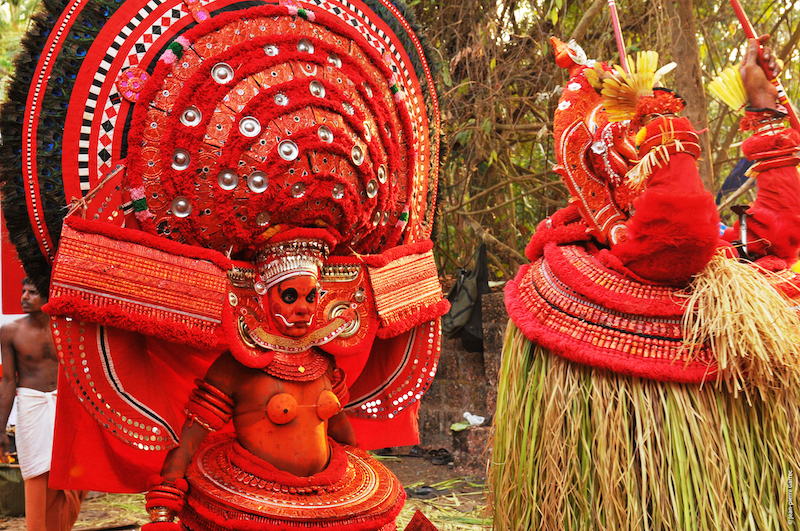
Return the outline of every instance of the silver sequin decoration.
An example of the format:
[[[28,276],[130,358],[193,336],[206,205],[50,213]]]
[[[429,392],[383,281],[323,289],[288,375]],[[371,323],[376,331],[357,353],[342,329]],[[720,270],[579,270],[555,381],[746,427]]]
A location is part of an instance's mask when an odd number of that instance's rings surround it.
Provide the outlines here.
[[[289,101],[287,96],[282,93],[279,93],[274,96],[274,101],[276,105],[280,106],[284,106],[288,105]]]
[[[328,59],[328,63],[336,67],[337,68],[341,68],[342,64],[341,60],[337,55],[333,54],[329,54]]]
[[[355,302],[359,303],[363,303],[366,299],[366,294],[364,289],[363,288],[359,288],[354,294],[354,298]]]
[[[181,218],[186,217],[190,214],[192,210],[192,206],[189,200],[182,196],[178,196],[172,201],[171,208],[174,215]]]
[[[247,180],[248,186],[253,192],[258,193],[262,193],[267,190],[268,184],[268,180],[267,176],[264,172],[260,171],[255,171],[249,175]]]
[[[270,44],[271,45],[266,45],[264,48],[264,52],[265,52],[267,56],[273,57],[278,55],[279,54],[279,50],[277,46]]]
[[[176,149],[173,154],[172,161],[172,168],[176,170],[181,171],[186,170],[189,166],[191,162],[191,158],[187,150],[181,149]]]
[[[386,167],[385,165],[381,165],[378,169],[377,173],[377,177],[379,181],[381,184],[385,184],[387,180],[387,172]]]
[[[344,185],[340,183],[335,183],[332,189],[332,195],[333,199],[337,199],[338,200],[343,198],[344,196],[345,189]]]
[[[256,118],[251,116],[248,116],[241,119],[239,126],[239,130],[243,136],[251,138],[258,136],[262,130],[260,122]]]
[[[297,47],[298,51],[302,53],[314,53],[314,47],[310,40],[303,38],[298,42]]]
[[[218,63],[212,68],[211,73],[212,77],[217,83],[222,84],[226,84],[232,81],[234,76],[234,72],[231,66],[226,63]]]
[[[258,295],[262,295],[266,294],[267,290],[265,283],[261,281],[258,281],[254,283],[254,289]]]
[[[224,190],[231,190],[235,188],[238,184],[239,178],[238,174],[231,170],[226,169],[221,171],[218,175],[217,180],[220,187]]]
[[[353,162],[356,166],[360,166],[364,161],[364,155],[363,151],[361,147],[357,145],[354,145],[351,151],[351,157]]]
[[[367,184],[366,189],[366,193],[369,198],[373,198],[377,195],[378,191],[378,184],[375,179],[371,179]]]
[[[318,132],[318,137],[324,142],[328,143],[332,143],[334,138],[332,131],[328,127],[323,125],[319,127]]]
[[[316,97],[321,98],[325,98],[325,87],[321,82],[317,80],[313,80],[309,85],[309,89],[311,94]]]
[[[295,198],[300,198],[304,196],[306,191],[305,183],[298,182],[291,186],[291,195]]]
[[[181,123],[187,126],[192,127],[197,125],[201,122],[202,118],[202,113],[194,106],[188,106],[183,112],[180,117]]]
[[[285,140],[280,142],[278,146],[278,152],[280,156],[283,160],[289,161],[293,161],[297,158],[299,154],[299,150],[297,144],[290,140]]]
[[[269,224],[271,217],[270,213],[268,212],[262,212],[258,214],[256,218],[256,222],[259,226],[263,227]]]

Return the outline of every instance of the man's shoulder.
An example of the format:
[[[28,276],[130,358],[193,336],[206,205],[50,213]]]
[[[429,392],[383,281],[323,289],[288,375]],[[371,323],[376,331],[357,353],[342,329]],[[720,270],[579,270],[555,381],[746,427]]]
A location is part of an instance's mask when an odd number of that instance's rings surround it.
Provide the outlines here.
[[[0,328],[0,337],[4,339],[11,339],[16,334],[20,327],[24,326],[26,317],[25,317],[3,324]]]
[[[31,321],[30,316],[26,315],[19,319],[12,321],[0,326],[0,339],[7,341],[12,341],[21,334],[26,334],[33,330],[35,327]]]

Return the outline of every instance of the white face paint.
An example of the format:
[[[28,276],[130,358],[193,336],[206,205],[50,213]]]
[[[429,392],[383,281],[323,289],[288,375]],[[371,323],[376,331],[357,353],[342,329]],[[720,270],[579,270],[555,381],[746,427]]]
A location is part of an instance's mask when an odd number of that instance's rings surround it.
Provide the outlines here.
[[[290,323],[287,319],[286,317],[279,313],[275,313],[274,316],[282,320],[284,324],[284,326],[289,327],[293,327],[298,325],[298,324],[302,326],[310,326],[312,321],[311,317],[306,323]]]

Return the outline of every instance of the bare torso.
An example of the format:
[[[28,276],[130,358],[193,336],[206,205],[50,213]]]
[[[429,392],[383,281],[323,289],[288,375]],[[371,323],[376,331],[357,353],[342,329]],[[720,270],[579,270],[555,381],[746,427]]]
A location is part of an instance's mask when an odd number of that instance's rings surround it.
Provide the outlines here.
[[[4,325],[0,331],[0,336],[3,348],[4,368],[15,369],[17,374],[17,380],[16,387],[23,387],[48,392],[55,390],[57,385],[58,369],[58,362],[49,325],[49,318],[43,314],[43,319],[37,319],[35,315],[29,315],[11,323]],[[6,349],[13,358],[13,364],[6,363]]]
[[[5,427],[11,410],[17,388],[23,387],[49,393],[56,389],[58,376],[58,362],[49,324],[49,317],[40,311],[41,303],[36,293],[37,302],[34,310],[24,317],[0,327],[0,345],[2,353],[3,374],[0,383],[0,426]],[[0,430],[0,453],[6,453],[8,440],[5,430]],[[27,303],[29,296],[23,294],[23,303]],[[27,286],[26,292],[34,288]],[[23,304],[23,309],[27,307]]]
[[[298,476],[309,476],[324,470],[328,463],[330,451],[327,435],[328,422],[318,416],[316,405],[321,392],[332,387],[327,375],[309,382],[297,382],[278,379],[259,369],[248,368],[236,361],[228,354],[223,354],[209,371],[206,379],[230,395],[234,401],[233,423],[239,443],[250,452],[280,469]],[[267,406],[272,398],[281,393],[288,393],[297,401],[297,416],[287,424],[276,424],[268,417]]]

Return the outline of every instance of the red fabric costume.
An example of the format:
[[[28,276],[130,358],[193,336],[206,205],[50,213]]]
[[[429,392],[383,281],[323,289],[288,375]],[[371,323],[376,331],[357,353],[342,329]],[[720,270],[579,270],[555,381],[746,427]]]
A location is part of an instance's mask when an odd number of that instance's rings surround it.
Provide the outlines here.
[[[499,384],[491,481],[495,500],[495,529],[572,529],[662,527],[734,530],[746,526],[789,529],[786,520],[770,520],[762,503],[764,489],[779,496],[786,476],[767,462],[800,462],[796,446],[798,409],[794,382],[800,381],[800,360],[792,344],[797,335],[796,306],[800,281],[786,266],[795,261],[800,243],[800,186],[796,158],[800,137],[774,120],[748,116],[744,123],[756,123],[756,132],[742,147],[758,175],[758,196],[748,212],[749,259],[756,258],[761,270],[734,262],[731,241],[738,238],[738,225],[720,238],[717,207],[701,182],[695,161],[701,153],[690,121],[677,116],[685,104],[676,93],[644,86],[642,73],[629,74],[587,61],[578,46],[554,40],[558,65],[571,69],[554,118],[557,167],[571,194],[570,205],[541,222],[525,250],[530,261],[506,287],[506,305],[510,317]],[[609,122],[610,115],[629,117],[629,122]],[[791,426],[781,432],[763,426]],[[730,360],[743,358],[745,369]],[[768,441],[754,448],[752,440]]]
[[[381,0],[255,4],[233,0],[98,1],[77,0],[68,6],[52,4],[25,41],[26,59],[18,63],[11,104],[1,113],[7,160],[3,209],[23,263],[39,286],[51,286],[49,311],[62,368],[56,427],[57,446],[74,450],[54,456],[52,484],[124,493],[144,490],[170,450],[181,448],[181,425],[223,432],[204,449],[229,438],[232,424],[242,447],[283,472],[276,447],[253,446],[238,410],[249,393],[218,395],[210,388],[193,389],[195,379],[214,374],[215,363],[229,358],[263,385],[293,387],[302,398],[289,394],[316,435],[307,445],[318,469],[330,448],[337,457],[336,503],[326,489],[299,492],[285,474],[267,490],[263,463],[233,477],[229,468],[207,475],[200,460],[189,476],[188,520],[198,529],[215,527],[200,521],[223,505],[254,525],[285,526],[286,506],[302,507],[313,498],[329,509],[294,514],[306,526],[370,529],[390,528],[405,496],[392,475],[357,449],[340,450],[321,435],[339,416],[339,402],[351,419],[360,450],[418,442],[417,409],[435,374],[440,342],[438,317],[448,310],[438,282],[431,241],[439,159],[440,116],[426,49],[403,6]],[[149,486],[155,527],[164,527],[186,493],[186,482],[170,479]],[[276,503],[276,514],[259,513],[243,499],[257,492]],[[203,481],[229,481],[237,486],[220,497]],[[290,255],[270,244],[306,246]],[[233,446],[227,442],[222,457],[235,461]],[[290,307],[298,289],[303,293],[297,312]],[[273,278],[278,299],[267,298]],[[308,263],[311,248],[322,253]],[[315,385],[313,400],[302,393]]]
[[[777,130],[751,136],[742,145],[743,152],[749,160],[758,162],[757,178],[758,194],[756,199],[747,211],[748,246],[750,254],[758,258],[770,255],[785,261],[784,267],[789,267],[796,261],[800,247],[800,181],[797,170],[798,159],[796,153],[800,144],[800,133],[792,129]],[[728,241],[738,240],[740,234],[739,221],[734,227],[725,231],[724,238]]]
[[[521,268],[517,278],[508,285],[506,303],[512,320],[533,340],[574,361],[646,378],[697,383],[716,376],[712,360],[706,356],[693,356],[684,350],[680,319],[686,309],[674,294],[703,269],[716,251],[738,236],[738,226],[725,232],[725,239],[719,237],[719,218],[712,196],[704,189],[694,160],[700,154],[690,121],[669,114],[684,107],[679,97],[661,89],[638,103],[638,110],[655,115],[636,134],[638,160],[625,181],[608,174],[604,160],[596,155],[610,153],[625,143],[601,133],[611,125],[598,110],[603,100],[594,91],[584,73],[592,68],[572,63],[570,79],[560,101],[554,131],[562,163],[557,168],[574,194],[571,206],[541,223],[525,251],[532,264]],[[794,155],[800,144],[800,133],[783,129],[755,134],[742,145],[746,156],[760,162],[758,198],[747,212],[751,246],[758,256],[770,255],[770,269],[776,269],[775,256],[783,261],[783,268],[795,260],[800,243],[800,184]],[[628,220],[615,222],[614,238],[610,229],[603,230],[597,214],[615,211]],[[587,233],[610,240],[608,249],[580,243],[587,240]],[[581,127],[588,131],[581,151],[573,151],[575,134]],[[646,178],[637,198],[631,175],[644,173]],[[780,288],[792,296],[796,293],[790,278]],[[575,304],[576,297],[589,306],[582,312]]]

